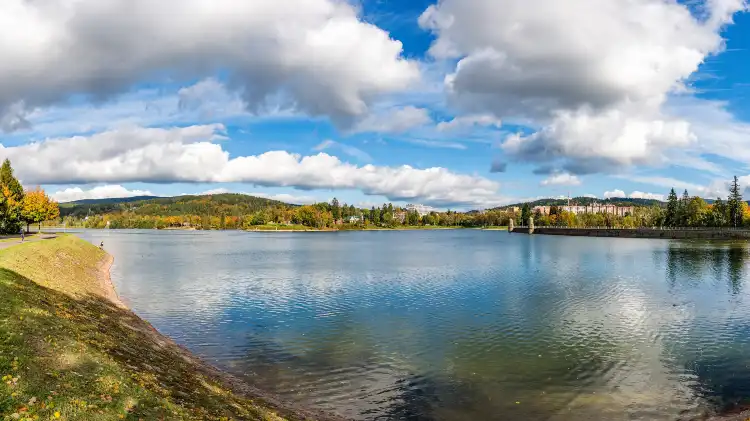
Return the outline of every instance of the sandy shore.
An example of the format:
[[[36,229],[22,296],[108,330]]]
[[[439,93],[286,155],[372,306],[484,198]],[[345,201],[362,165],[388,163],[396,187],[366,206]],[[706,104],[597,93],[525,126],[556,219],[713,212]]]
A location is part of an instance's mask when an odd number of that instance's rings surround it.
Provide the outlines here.
[[[99,281],[102,291],[102,295],[118,307],[120,308],[127,309],[128,307],[121,301],[111,280],[110,270],[114,262],[114,257],[107,253],[99,265],[99,271],[98,275]]]

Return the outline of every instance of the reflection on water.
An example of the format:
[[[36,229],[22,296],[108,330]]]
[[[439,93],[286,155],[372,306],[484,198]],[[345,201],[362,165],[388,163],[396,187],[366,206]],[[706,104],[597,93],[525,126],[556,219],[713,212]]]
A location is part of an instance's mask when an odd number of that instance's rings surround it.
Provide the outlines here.
[[[362,420],[566,420],[695,419],[711,411],[731,410],[750,403],[750,309],[746,298],[747,250],[744,243],[708,243],[653,240],[530,236],[468,230],[423,232],[275,233],[100,231],[81,234],[97,243],[105,235],[105,247],[117,257],[112,278],[127,303],[156,327],[214,363],[288,399],[302,402]]]

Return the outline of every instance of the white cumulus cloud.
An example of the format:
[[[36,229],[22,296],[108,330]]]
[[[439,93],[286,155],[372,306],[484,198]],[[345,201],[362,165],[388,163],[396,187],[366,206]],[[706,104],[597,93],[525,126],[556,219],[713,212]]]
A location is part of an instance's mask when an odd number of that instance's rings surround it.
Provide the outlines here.
[[[368,165],[358,166],[322,152],[307,157],[279,150],[266,152],[258,155],[230,157],[219,142],[225,138],[222,125],[204,125],[170,129],[133,127],[108,131],[88,136],[50,139],[21,146],[0,147],[0,158],[10,158],[19,177],[27,184],[67,184],[145,182],[194,182],[215,183],[238,182],[264,186],[288,186],[303,189],[357,189],[368,195],[383,195],[394,201],[413,200],[436,206],[458,206],[491,205],[501,202],[498,183],[480,176],[461,174],[439,167],[420,169],[406,165],[393,167]]]
[[[81,187],[68,188],[51,193],[50,197],[59,202],[68,202],[87,199],[96,199],[119,198],[141,196],[153,196],[152,192],[145,190],[130,190],[120,185],[100,185],[84,191]]]
[[[604,197],[607,198],[626,198],[627,196],[623,190],[616,189],[612,191],[605,191],[604,193]]]
[[[646,199],[664,201],[665,196],[663,194],[647,193],[646,192],[634,191],[628,195],[622,190],[616,189],[612,191],[604,191],[604,198],[623,198],[642,199]]]
[[[380,28],[360,19],[357,8],[348,2],[336,0],[160,0],[52,0],[46,1],[4,0],[0,6],[0,55],[4,58],[0,71],[0,120],[7,131],[23,124],[23,110],[67,100],[72,95],[87,95],[99,99],[123,92],[154,75],[162,75],[172,80],[190,80],[211,76],[220,70],[225,74],[230,88],[242,94],[242,99],[251,110],[259,109],[270,96],[281,95],[310,115],[327,115],[340,124],[349,124],[368,113],[368,104],[382,94],[402,90],[420,79],[417,63],[401,58],[402,44]]]
[[[541,182],[540,185],[545,186],[576,186],[581,184],[580,180],[577,176],[566,173],[557,173],[559,174],[554,174],[549,177]]]
[[[665,195],[663,194],[647,193],[646,192],[634,191],[629,196],[630,198],[641,199],[648,199],[653,200],[664,201],[665,199]]]
[[[732,21],[733,14],[746,8],[745,0],[715,0],[689,6],[683,2],[660,0],[568,0],[443,0],[427,8],[418,22],[437,36],[429,51],[435,58],[458,61],[455,70],[444,79],[450,100],[468,114],[489,113],[505,120],[531,121],[536,133],[510,136],[503,146],[506,152],[521,160],[542,163],[553,162],[572,173],[610,171],[632,165],[664,163],[666,150],[695,145],[696,136],[686,121],[663,111],[668,96],[688,93],[687,80],[709,56],[721,52],[724,47],[721,30]]]

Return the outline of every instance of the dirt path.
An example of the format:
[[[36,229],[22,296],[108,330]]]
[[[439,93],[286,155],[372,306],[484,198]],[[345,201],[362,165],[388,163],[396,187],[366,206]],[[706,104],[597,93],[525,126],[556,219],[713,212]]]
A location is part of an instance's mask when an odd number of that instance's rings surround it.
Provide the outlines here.
[[[22,244],[21,237],[19,236],[15,236],[0,240],[0,250],[13,246],[20,244]],[[23,243],[29,242],[33,242],[51,239],[58,237],[54,234],[43,234],[41,235],[29,236],[24,239]]]

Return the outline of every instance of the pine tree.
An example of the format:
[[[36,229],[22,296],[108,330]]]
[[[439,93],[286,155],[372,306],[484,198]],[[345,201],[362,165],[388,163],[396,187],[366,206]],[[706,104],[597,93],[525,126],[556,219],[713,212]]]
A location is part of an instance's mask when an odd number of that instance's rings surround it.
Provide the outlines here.
[[[525,203],[522,208],[521,215],[521,220],[518,224],[524,226],[528,224],[531,213],[530,208],[528,203]]]
[[[685,189],[682,196],[679,201],[678,211],[677,226],[685,227],[688,226],[688,221],[689,217],[688,215],[689,211],[688,210],[690,199],[689,192]]]
[[[743,199],[738,182],[738,177],[735,175],[730,189],[730,193],[728,199],[730,223],[733,227],[742,226],[743,220],[742,203]]]
[[[340,220],[342,217],[340,204],[338,200],[334,197],[330,204],[331,208],[331,211],[334,222]]]
[[[667,203],[667,208],[665,217],[665,221],[666,225],[672,227],[676,226],[678,222],[679,204],[677,196],[674,188],[672,188],[669,195]]]
[[[7,234],[17,234],[21,226],[21,217],[24,193],[23,188],[20,183],[14,176],[10,161],[6,158],[0,169],[0,190],[2,194],[2,203],[0,206],[0,232]]]

